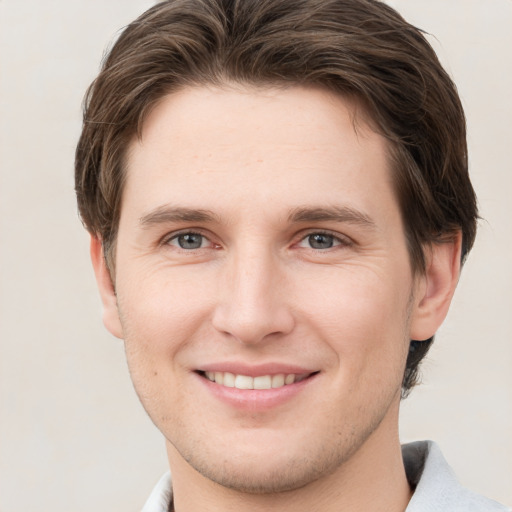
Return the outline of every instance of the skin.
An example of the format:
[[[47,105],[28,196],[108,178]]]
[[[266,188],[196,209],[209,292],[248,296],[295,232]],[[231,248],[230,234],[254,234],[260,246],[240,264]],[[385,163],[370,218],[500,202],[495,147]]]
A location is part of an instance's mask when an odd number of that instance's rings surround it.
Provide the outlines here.
[[[116,249],[115,290],[97,238],[92,238],[91,253],[104,305],[104,323],[113,334],[125,340],[127,359],[134,385],[144,407],[166,439],[177,511],[214,510],[405,510],[410,494],[400,454],[398,419],[401,383],[410,339],[427,339],[437,330],[447,311],[459,273],[460,238],[429,249],[425,275],[412,274],[399,208],[391,184],[386,140],[366,125],[351,102],[317,88],[257,89],[229,86],[219,89],[202,87],[185,89],[165,97],[145,120],[141,138],[133,140],[128,150],[127,173]],[[252,367],[263,364],[293,365],[314,373],[292,397],[267,407],[262,394],[240,407],[220,400],[197,370],[219,362]],[[195,233],[201,247],[181,248],[185,233]],[[312,245],[321,233],[323,246]]]

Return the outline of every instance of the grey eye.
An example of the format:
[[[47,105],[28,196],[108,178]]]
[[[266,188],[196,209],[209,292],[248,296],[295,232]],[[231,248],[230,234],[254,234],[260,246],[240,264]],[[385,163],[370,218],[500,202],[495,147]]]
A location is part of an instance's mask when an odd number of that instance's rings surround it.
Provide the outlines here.
[[[319,233],[308,235],[307,239],[309,244],[311,248],[318,249],[327,249],[333,247],[335,243],[335,238],[331,235]]]
[[[186,233],[175,236],[170,242],[171,245],[179,246],[181,249],[190,250],[198,249],[202,247],[205,241],[205,237],[200,234],[196,233]]]

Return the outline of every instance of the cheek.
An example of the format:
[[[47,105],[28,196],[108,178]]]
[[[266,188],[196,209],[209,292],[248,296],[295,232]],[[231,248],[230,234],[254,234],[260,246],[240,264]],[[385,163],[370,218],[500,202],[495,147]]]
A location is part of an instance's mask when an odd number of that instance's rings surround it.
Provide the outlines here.
[[[322,287],[313,287],[303,290],[304,305],[312,328],[331,348],[337,359],[336,364],[345,367],[349,371],[361,375],[365,367],[376,375],[390,366],[401,366],[407,354],[408,341],[409,307],[411,292],[410,283],[402,278],[403,282],[398,284],[384,274],[377,274],[373,272],[360,272],[359,274],[351,273],[338,273],[337,278],[326,281]]]
[[[354,335],[362,334],[373,329],[384,334],[389,328],[403,327],[407,319],[407,311],[411,293],[411,284],[397,273],[394,280],[391,272],[375,272],[371,269],[363,269],[359,271],[348,271],[344,269],[326,276],[309,280],[309,285],[303,286],[300,293],[302,301],[306,307],[304,311],[315,311],[311,315],[324,319],[325,325],[334,328],[338,326],[341,330],[350,325],[354,331]]]
[[[182,356],[188,352],[186,346],[201,335],[204,324],[201,319],[203,313],[208,307],[203,305],[193,293],[184,293],[168,283],[158,285],[146,280],[145,284],[131,290],[125,289],[118,292],[119,310],[123,327],[126,358],[131,378],[136,392],[145,410],[158,426],[170,422],[174,424],[177,420],[173,415],[173,411],[181,408],[180,402],[183,398],[181,384],[186,368]]]
[[[162,273],[145,274],[143,279],[123,280],[124,287],[118,290],[118,303],[125,340],[127,360],[133,377],[140,375],[140,380],[165,373],[172,375],[168,367],[176,369],[180,362],[180,356],[184,347],[198,337],[199,333],[204,331],[212,306],[212,299],[215,295],[196,279],[186,278],[181,272],[174,272],[172,276]]]

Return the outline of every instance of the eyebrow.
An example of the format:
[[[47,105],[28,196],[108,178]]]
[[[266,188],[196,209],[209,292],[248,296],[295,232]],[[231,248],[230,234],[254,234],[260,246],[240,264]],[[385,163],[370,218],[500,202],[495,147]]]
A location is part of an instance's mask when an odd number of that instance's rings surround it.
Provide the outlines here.
[[[319,222],[330,221],[355,224],[371,228],[375,228],[376,224],[369,216],[362,212],[353,208],[344,206],[336,206],[332,207],[299,207],[292,209],[288,216],[288,222],[292,223]],[[175,222],[208,222],[206,223],[220,222],[219,217],[210,210],[168,206],[169,205],[163,205],[142,216],[139,220],[142,227],[148,227],[159,224]]]
[[[164,223],[179,222],[218,222],[218,216],[209,210],[199,209],[194,209],[179,207],[174,207],[165,205],[159,207],[144,215],[139,220],[142,227],[150,227],[150,226]]]
[[[288,218],[289,222],[295,223],[306,222],[318,222],[331,221],[343,223],[349,223],[371,228],[376,228],[375,222],[366,214],[358,210],[345,206],[335,206],[333,207],[299,207],[292,210]]]

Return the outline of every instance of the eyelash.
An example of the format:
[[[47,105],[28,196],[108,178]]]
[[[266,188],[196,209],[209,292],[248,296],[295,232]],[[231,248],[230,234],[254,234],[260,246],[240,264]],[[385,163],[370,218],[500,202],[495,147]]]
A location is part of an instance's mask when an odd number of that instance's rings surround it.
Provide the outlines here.
[[[180,237],[188,235],[197,236],[202,237],[202,244],[206,240],[212,243],[207,235],[198,230],[185,230],[180,232],[171,234],[171,235],[166,237],[162,240],[161,245],[171,245],[171,242],[178,239]],[[179,250],[187,252],[191,252],[194,250],[204,249],[204,247],[200,247],[196,249],[186,249],[178,246],[174,246]]]
[[[304,248],[320,252],[325,252],[330,249],[334,249],[337,247],[346,247],[352,245],[352,241],[346,237],[326,230],[312,230],[304,234],[303,234],[298,242],[293,245],[299,245],[304,242],[309,238],[316,235],[332,238],[334,244],[330,247],[324,248],[304,247]],[[179,237],[189,235],[202,237],[201,246],[205,240],[211,242],[210,238],[199,230],[185,230],[166,237],[162,240],[161,245],[172,245],[171,242],[178,239]],[[202,247],[185,249],[176,245],[176,249],[186,252],[191,252],[193,251],[208,248],[206,247]]]
[[[312,230],[301,237],[297,245],[305,241],[312,236],[317,235],[332,238],[334,245],[330,247],[322,249],[318,249],[313,247],[306,247],[312,250],[321,252],[325,252],[330,249],[334,249],[337,247],[346,247],[352,244],[351,240],[344,236],[341,236],[332,232],[324,230]]]

